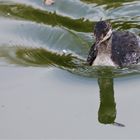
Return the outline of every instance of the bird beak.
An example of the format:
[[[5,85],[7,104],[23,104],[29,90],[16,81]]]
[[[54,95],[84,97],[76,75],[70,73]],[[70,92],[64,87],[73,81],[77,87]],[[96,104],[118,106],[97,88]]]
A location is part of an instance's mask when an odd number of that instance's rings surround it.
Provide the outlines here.
[[[105,36],[99,32],[100,33],[96,33],[96,44],[99,44],[105,41],[110,38],[112,34],[112,31],[111,28]]]
[[[100,42],[101,43],[105,41],[110,38],[112,34],[112,30],[110,29],[106,35]]]

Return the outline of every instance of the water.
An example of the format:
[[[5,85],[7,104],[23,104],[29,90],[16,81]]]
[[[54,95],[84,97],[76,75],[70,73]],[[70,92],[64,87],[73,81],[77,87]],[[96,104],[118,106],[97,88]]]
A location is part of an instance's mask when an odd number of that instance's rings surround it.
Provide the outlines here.
[[[0,138],[66,138],[86,138],[120,139],[128,138],[133,139],[135,138],[140,139],[139,128],[139,121],[140,113],[138,107],[140,106],[139,97],[139,81],[140,66],[131,66],[128,68],[119,69],[106,67],[88,67],[85,62],[90,47],[94,41],[93,33],[92,32],[94,24],[102,18],[110,21],[115,30],[128,30],[138,35],[140,32],[140,16],[139,12],[140,6],[140,1],[128,0],[118,1],[110,0],[106,1],[102,0],[98,1],[94,0],[56,0],[55,4],[50,6],[44,5],[43,0],[0,0],[0,84]]]

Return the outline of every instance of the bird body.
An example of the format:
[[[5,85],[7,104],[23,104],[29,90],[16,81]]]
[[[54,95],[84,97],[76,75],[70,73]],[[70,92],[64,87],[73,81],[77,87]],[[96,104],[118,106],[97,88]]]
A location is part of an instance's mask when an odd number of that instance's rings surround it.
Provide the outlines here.
[[[112,31],[111,33],[111,28],[110,24],[104,21],[99,21],[95,26],[94,32],[96,40],[94,44],[92,46],[89,52],[89,54],[87,60],[88,64],[94,66],[100,65],[103,66],[118,66],[122,67],[127,66],[134,64],[138,64],[136,63],[140,62],[140,38],[136,35],[135,34],[128,31]]]
[[[140,59],[140,41],[139,37],[135,35],[135,34],[128,31],[117,31],[113,33],[112,42],[112,55],[111,57],[112,59],[117,65],[122,66],[128,66],[132,64],[136,64],[139,63]]]

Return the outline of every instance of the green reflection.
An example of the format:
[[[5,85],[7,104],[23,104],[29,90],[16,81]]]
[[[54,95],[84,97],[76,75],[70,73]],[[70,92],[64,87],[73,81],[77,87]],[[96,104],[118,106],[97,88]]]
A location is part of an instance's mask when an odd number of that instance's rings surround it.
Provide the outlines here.
[[[57,26],[63,26],[70,29],[81,32],[90,32],[92,29],[92,25],[93,23],[88,20],[85,21],[84,18],[78,19],[72,19],[68,17],[63,17],[65,16],[57,15],[54,11],[54,13],[46,11],[45,11],[38,9],[34,9],[33,7],[20,4],[13,4],[9,5],[5,4],[1,4],[0,7],[0,15],[11,18],[22,19],[32,21],[39,23],[43,23],[48,25]]]
[[[97,0],[99,1],[95,0],[81,0],[81,1],[86,3],[89,4],[93,3],[99,5],[105,5],[105,8],[108,9],[122,7],[120,6],[124,5],[124,3],[134,1],[132,0],[106,0],[108,1],[102,0]]]
[[[22,64],[24,61],[24,63],[32,65],[47,66],[55,66],[60,67],[71,68],[71,69],[76,67],[76,63],[75,65],[74,60],[77,57],[72,56],[71,54],[67,54],[67,55],[63,53],[64,54],[60,54],[53,52],[51,52],[45,49],[41,48],[19,48],[17,49],[16,50],[16,58],[17,56],[18,60],[21,60]]]
[[[4,58],[10,63],[19,65],[23,66],[48,67],[53,67],[51,66],[57,67],[63,69],[67,69],[65,70],[71,71],[74,69],[79,69],[77,68],[84,64],[85,62],[85,61],[72,55],[73,54],[68,54],[62,53],[62,54],[55,52],[53,52],[49,50],[41,48],[33,48],[15,47],[0,47],[0,58]]]
[[[98,79],[98,83],[100,90],[100,105],[98,113],[98,119],[100,123],[109,124],[110,124],[114,123],[116,116],[116,105],[114,97],[113,79],[111,78],[105,78],[99,77]]]
[[[113,28],[121,30],[125,30],[132,29],[132,28],[139,29],[140,27],[139,20],[137,21],[134,20],[132,21],[118,20],[120,21],[116,21],[112,22],[112,24]],[[133,18],[137,20],[137,17]]]
[[[103,4],[115,4],[121,6],[119,5],[123,5],[124,2],[130,2],[134,0],[116,0],[118,1],[114,0],[106,0],[108,1],[102,0],[81,0],[82,2],[89,3]]]
[[[8,47],[4,46],[6,47],[0,47],[0,58],[5,58],[2,60],[9,62],[9,63],[18,65],[23,66],[45,67],[56,67],[67,70],[68,71],[74,74],[87,77],[94,77],[99,78],[100,83],[99,84],[100,89],[105,89],[100,91],[104,92],[102,91],[107,92],[107,91],[106,87],[109,86],[110,86],[110,90],[111,88],[112,90],[109,91],[113,93],[113,81],[111,84],[111,80],[112,78],[130,76],[140,74],[140,67],[139,65],[130,67],[131,68],[120,69],[122,68],[104,67],[92,67],[87,65],[85,60],[78,57],[72,54],[67,54],[63,53],[53,52],[47,49],[39,48],[32,48],[30,47],[28,48],[20,46],[18,47]],[[103,83],[102,80],[104,80],[107,79],[108,81],[108,85],[104,84],[106,85],[101,84]],[[109,85],[109,81],[110,81],[110,85]]]
[[[98,121],[103,124],[111,124],[122,127],[126,126],[120,123],[115,122],[117,112],[115,99],[114,94],[114,87],[113,76],[107,77],[108,74],[109,72],[111,76],[113,72],[112,70],[108,68],[104,68],[104,69],[98,71],[98,81],[100,96],[100,104],[98,112]]]
[[[0,3],[0,16],[2,16],[10,18],[14,18],[20,20],[25,20],[32,21],[37,23],[41,23],[53,26],[62,26],[75,31],[82,32],[92,32],[94,25],[97,22],[95,21],[86,20],[83,18],[77,19],[73,19],[69,17],[64,17],[66,16],[58,15],[55,11],[54,13],[37,9],[32,8],[34,7],[24,5],[22,4],[6,4]],[[139,17],[137,17],[133,16],[133,20],[131,22],[130,17],[128,19],[121,17],[120,18],[122,19],[111,20],[110,18],[110,21],[114,29],[124,29],[122,30],[128,29],[126,30],[133,28],[138,29],[140,28],[139,21]]]

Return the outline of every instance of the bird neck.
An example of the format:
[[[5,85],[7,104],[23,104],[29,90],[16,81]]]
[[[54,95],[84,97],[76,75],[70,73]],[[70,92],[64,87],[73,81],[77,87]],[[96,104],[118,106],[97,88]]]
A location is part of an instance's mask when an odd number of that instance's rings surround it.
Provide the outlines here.
[[[98,53],[109,53],[110,55],[111,51],[111,47],[112,39],[112,35],[108,40],[104,40],[106,41],[100,43],[98,47]]]

